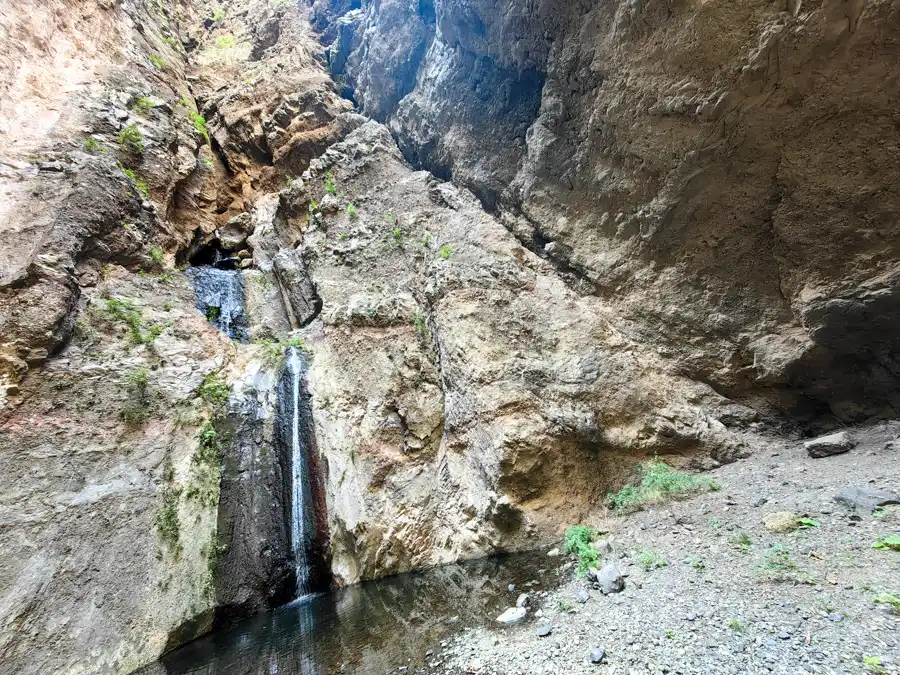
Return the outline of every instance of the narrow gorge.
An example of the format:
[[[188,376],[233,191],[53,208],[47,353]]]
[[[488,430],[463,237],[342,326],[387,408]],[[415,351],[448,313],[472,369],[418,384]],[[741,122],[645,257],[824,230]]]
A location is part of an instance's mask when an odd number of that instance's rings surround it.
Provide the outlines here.
[[[615,533],[615,493],[638,484],[655,461],[693,478],[715,469],[733,480],[710,508],[741,508],[738,497],[809,439],[842,430],[864,449],[810,482],[849,479],[896,493],[900,485],[900,256],[900,7],[894,0],[124,0],[0,0],[0,675],[222,673],[384,673],[379,648],[394,658],[445,641],[462,607],[490,604],[548,575],[547,555],[574,525]],[[395,633],[352,666],[342,631],[370,620]],[[482,654],[480,662],[441,660],[447,672],[572,673],[575,666],[497,665]],[[180,671],[158,659],[183,646],[220,653],[218,666]],[[276,656],[246,660],[232,627],[281,640]],[[881,521],[886,537],[900,533],[897,509]],[[661,672],[733,672],[722,666],[686,666]],[[601,666],[603,655],[583,672],[657,672]],[[880,580],[900,570],[891,562],[867,569]],[[638,515],[621,532],[654,529]],[[755,667],[737,672],[839,672]],[[895,638],[881,649],[889,673]],[[290,642],[324,627],[318,642]],[[430,576],[390,577],[440,567]],[[491,557],[521,554],[520,564]]]

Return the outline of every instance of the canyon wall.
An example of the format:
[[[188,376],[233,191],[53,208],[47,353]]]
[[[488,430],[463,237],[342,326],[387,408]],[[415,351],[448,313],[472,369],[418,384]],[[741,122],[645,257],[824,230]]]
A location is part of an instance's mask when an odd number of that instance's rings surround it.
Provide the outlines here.
[[[568,525],[602,516],[606,493],[630,479],[636,461],[659,454],[674,464],[699,468],[753,451],[760,431],[825,427],[897,414],[898,113],[898,5],[886,1],[614,3],[460,0],[154,2],[53,0],[0,7],[0,122],[0,415],[0,673],[127,673],[216,624],[287,600],[293,583],[277,384],[287,346],[305,350],[318,536],[334,583],[341,584],[546,543]],[[239,341],[217,330],[219,306],[197,307],[185,266],[205,264],[228,255],[245,300]]]
[[[898,5],[888,0],[755,1],[739,3],[694,0],[602,3],[543,0],[528,3],[450,0],[370,2],[335,23],[340,2],[315,1],[314,17],[338,26],[330,50],[332,67],[353,89],[362,112],[388,124],[409,160],[471,189],[530,248],[553,264],[572,287],[613,307],[636,340],[650,344],[680,372],[728,396],[811,423],[853,422],[897,413],[898,222],[897,145]]]

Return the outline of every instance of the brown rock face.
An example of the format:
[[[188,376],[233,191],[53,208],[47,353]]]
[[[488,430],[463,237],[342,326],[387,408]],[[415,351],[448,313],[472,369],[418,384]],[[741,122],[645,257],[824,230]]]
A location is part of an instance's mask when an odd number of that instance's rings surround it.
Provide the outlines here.
[[[282,361],[288,345],[307,354],[302,394],[316,582],[341,584],[544,543],[574,522],[591,522],[605,513],[605,494],[627,481],[636,461],[659,454],[678,466],[703,467],[753,450],[755,429],[895,415],[900,407],[898,273],[900,10],[889,0],[770,3],[421,0],[274,2],[263,0],[139,2],[29,0],[0,6],[0,11],[0,359],[0,673],[127,673],[230,617],[262,610],[291,596],[294,571]],[[199,313],[188,280],[174,264],[221,264],[244,298],[239,344],[209,325],[222,317],[212,300]]]
[[[408,159],[471,188],[490,207],[500,209],[522,241],[552,262],[575,289],[604,299],[641,339],[665,351],[678,369],[728,395],[807,419],[836,417],[848,421],[897,414],[898,224],[896,83],[898,76],[897,7],[893,2],[729,3],[641,3],[438,1],[427,7],[402,1],[367,3],[353,30],[341,33],[331,59],[355,88],[362,111],[388,123]]]

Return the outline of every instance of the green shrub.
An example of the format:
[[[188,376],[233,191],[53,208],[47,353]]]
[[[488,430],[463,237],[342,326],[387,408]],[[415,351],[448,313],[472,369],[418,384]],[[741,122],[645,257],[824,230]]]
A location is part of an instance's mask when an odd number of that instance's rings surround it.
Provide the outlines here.
[[[402,230],[398,227],[394,227],[391,231],[392,238],[393,242],[396,246],[401,246],[403,239],[403,235]]]
[[[658,458],[640,465],[640,470],[643,476],[639,486],[625,486],[616,494],[609,493],[608,498],[613,508],[617,510],[635,509],[650,504],[655,504],[697,493],[705,489],[715,491],[719,489],[718,483],[710,478],[678,473]]]
[[[900,551],[900,535],[887,535],[879,537],[872,545],[872,548],[878,550],[887,550]]]
[[[232,48],[236,45],[236,41],[233,35],[221,35],[216,38],[214,43],[217,48],[222,49],[228,49]]]
[[[122,169],[124,174],[129,178],[140,195],[145,199],[149,199],[149,189],[147,183],[139,178],[137,176],[133,170],[123,167]]]
[[[149,384],[149,370],[145,367],[136,367],[125,374],[125,385],[128,396],[125,403],[119,412],[119,419],[128,426],[138,426],[147,420],[151,414],[151,402],[148,390]]]
[[[644,571],[649,571],[667,566],[665,559],[657,552],[648,548],[643,547],[635,549],[634,560],[646,570]]]
[[[164,265],[164,254],[163,250],[159,247],[152,247],[148,250],[148,254],[151,260],[157,265],[161,267]]]
[[[153,109],[156,105],[150,99],[143,97],[139,97],[135,102],[134,106],[134,110],[140,113],[145,113]]]
[[[337,195],[337,189],[333,173],[330,171],[326,173],[324,183],[326,192]]]
[[[422,312],[416,311],[413,317],[413,323],[418,333],[424,337],[428,335],[426,319],[426,315]]]
[[[164,330],[163,326],[151,324],[147,325],[143,323],[141,310],[131,303],[126,301],[115,299],[107,299],[105,314],[109,320],[125,323],[128,327],[130,340],[134,345],[152,345]]]
[[[84,140],[83,145],[84,150],[90,154],[94,154],[101,153],[106,151],[97,140],[92,137],[89,137]]]
[[[162,504],[155,516],[155,526],[158,534],[164,543],[168,545],[177,555],[182,550],[179,542],[180,536],[180,521],[178,513],[178,507],[179,491],[175,488],[168,485],[162,489]]]
[[[211,18],[213,22],[220,22],[225,19],[226,15],[226,11],[223,7],[219,7],[214,10]]]
[[[577,555],[578,559],[578,570],[581,575],[585,574],[589,568],[598,566],[599,561],[599,557],[598,553],[592,544],[594,533],[590,527],[582,525],[568,527],[564,536],[564,551],[569,554]]]
[[[189,109],[188,114],[195,129],[197,131],[202,135],[207,142],[209,142],[208,124],[205,118],[199,113]]]
[[[347,207],[347,213],[350,218],[354,219],[358,218],[358,213],[357,209],[354,204],[350,203]]]
[[[143,136],[136,123],[129,124],[122,130],[117,138],[118,143],[124,148],[131,152],[138,154],[142,154],[145,150],[143,142]]]
[[[445,260],[449,260],[453,256],[454,252],[453,247],[449,244],[444,244],[439,250],[439,254],[441,258]]]
[[[205,401],[216,408],[224,406],[228,400],[230,389],[224,378],[217,373],[211,373],[204,378],[196,393]]]
[[[729,618],[726,625],[730,629],[736,632],[743,633],[746,629],[745,625],[737,618]]]
[[[218,503],[221,477],[221,442],[219,434],[211,420],[207,420],[200,429],[198,435],[198,444],[191,461],[191,476],[186,493],[187,498],[196,500],[203,506],[212,507]]]
[[[163,59],[157,54],[150,54],[149,59],[154,68],[161,71],[164,70],[166,65]]]

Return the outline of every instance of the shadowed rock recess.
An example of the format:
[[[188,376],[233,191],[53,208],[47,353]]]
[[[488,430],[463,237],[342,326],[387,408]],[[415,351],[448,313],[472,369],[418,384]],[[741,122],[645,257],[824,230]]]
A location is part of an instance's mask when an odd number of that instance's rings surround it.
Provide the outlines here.
[[[755,452],[776,435],[793,438],[900,415],[900,4],[886,0],[746,0],[742,2],[502,0],[24,0],[0,6],[0,604],[0,674],[127,674],[215,626],[291,600],[301,573],[313,590],[554,542],[565,526],[603,516],[607,494],[634,477],[636,464],[657,454],[676,467],[702,469]],[[302,495],[307,568],[300,570],[291,509]],[[298,384],[286,384],[288,354],[303,355]]]

